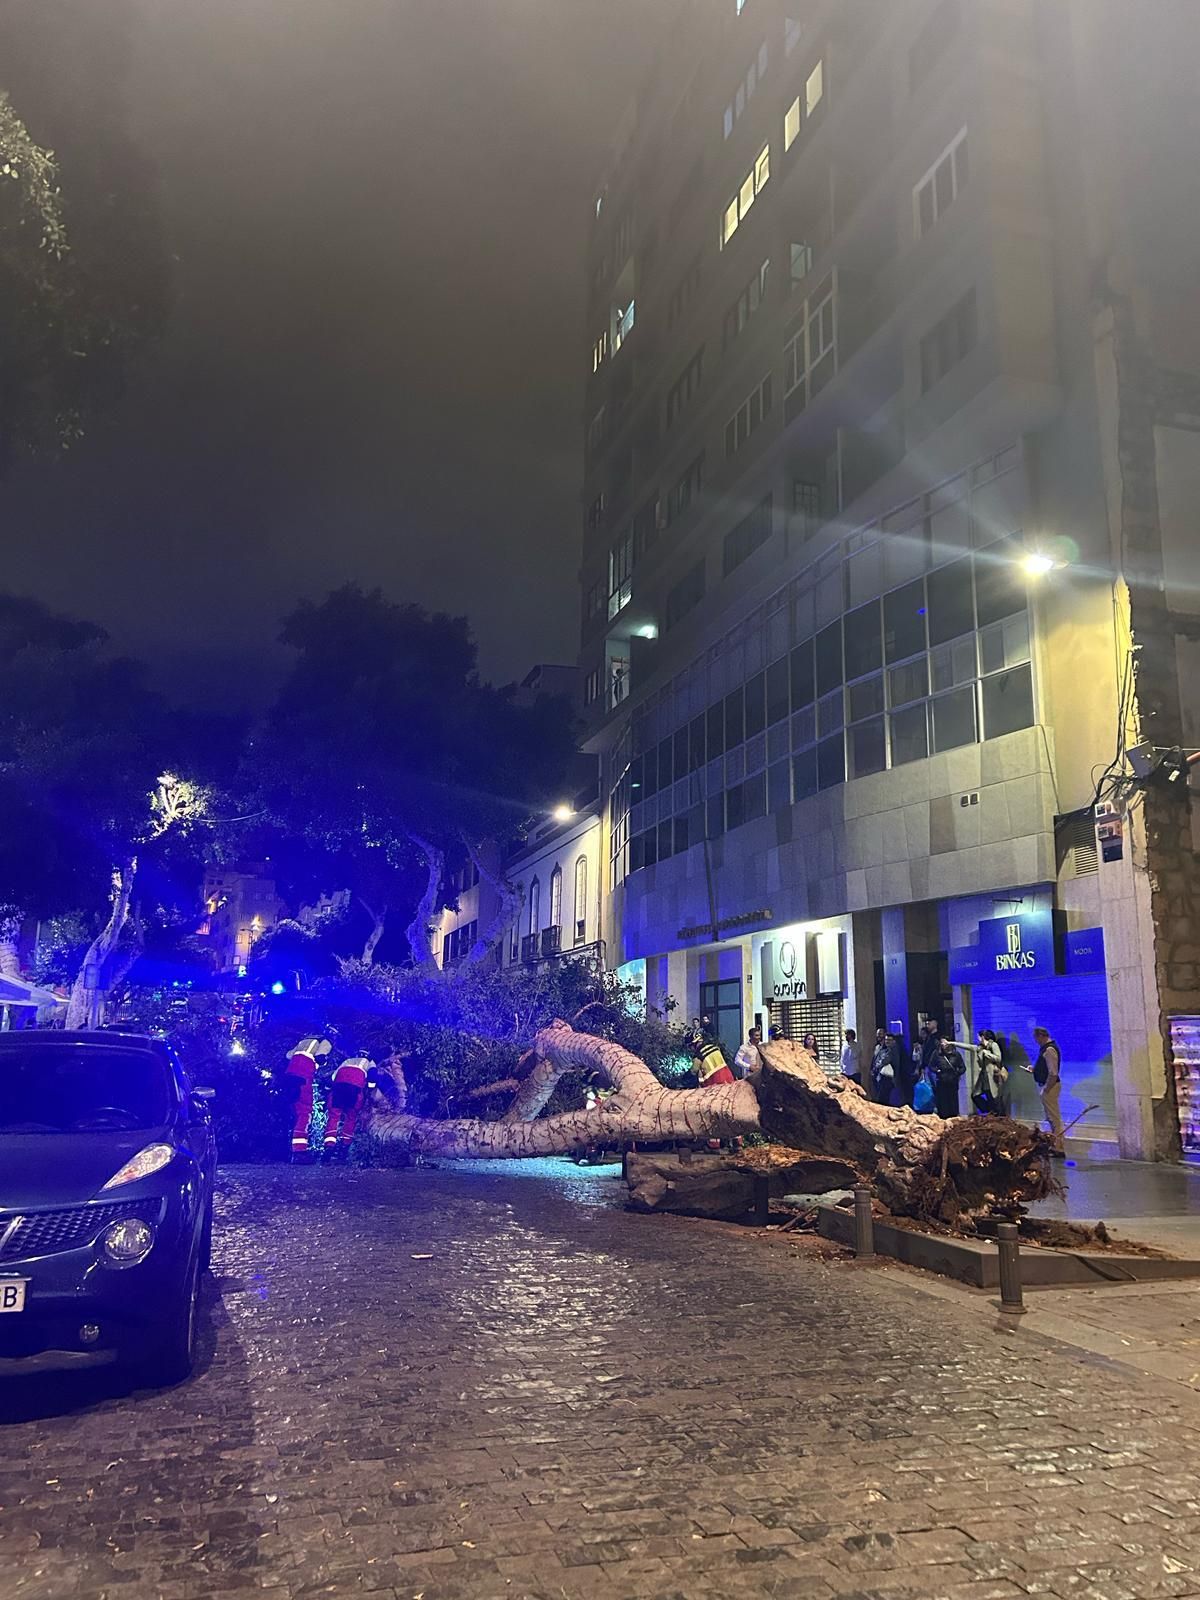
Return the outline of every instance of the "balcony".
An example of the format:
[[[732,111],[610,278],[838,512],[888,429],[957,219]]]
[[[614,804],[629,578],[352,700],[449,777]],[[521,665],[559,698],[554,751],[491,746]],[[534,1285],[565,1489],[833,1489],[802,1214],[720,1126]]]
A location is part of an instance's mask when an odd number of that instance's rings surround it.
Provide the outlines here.
[[[562,928],[551,927],[523,937],[521,943],[521,962],[527,965],[536,965],[544,962],[558,960],[579,960],[603,966],[605,958],[605,944],[602,940],[576,944],[567,950],[562,947]]]
[[[542,929],[540,937],[540,954],[542,959],[547,959],[558,955],[561,951],[561,935],[562,931],[560,926],[553,926]]]

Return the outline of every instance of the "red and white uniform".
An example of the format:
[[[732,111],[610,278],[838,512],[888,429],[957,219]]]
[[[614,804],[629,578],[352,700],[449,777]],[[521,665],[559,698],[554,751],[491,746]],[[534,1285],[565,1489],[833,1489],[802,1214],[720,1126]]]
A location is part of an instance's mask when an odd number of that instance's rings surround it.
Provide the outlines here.
[[[329,1099],[329,1106],[324,1139],[324,1149],[328,1153],[336,1148],[347,1149],[352,1141],[359,1113],[364,1101],[368,1075],[375,1067],[374,1061],[366,1057],[352,1057],[343,1062],[335,1071]]]
[[[290,1055],[285,1074],[285,1089],[294,1104],[294,1112],[291,1148],[294,1157],[307,1153],[309,1146],[308,1131],[314,1103],[314,1082],[319,1058],[328,1054],[331,1048],[329,1041],[316,1038],[309,1038],[300,1040]]]

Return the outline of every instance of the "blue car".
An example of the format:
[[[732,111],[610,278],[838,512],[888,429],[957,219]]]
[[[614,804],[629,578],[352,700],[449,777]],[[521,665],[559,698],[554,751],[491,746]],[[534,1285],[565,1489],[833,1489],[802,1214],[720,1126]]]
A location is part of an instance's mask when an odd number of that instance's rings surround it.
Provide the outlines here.
[[[182,1381],[194,1365],[199,1277],[209,1264],[216,1151],[208,1104],[212,1092],[191,1087],[171,1047],[156,1038],[106,1031],[87,1033],[27,1030],[0,1033],[0,1375],[120,1363],[142,1381],[160,1385]]]

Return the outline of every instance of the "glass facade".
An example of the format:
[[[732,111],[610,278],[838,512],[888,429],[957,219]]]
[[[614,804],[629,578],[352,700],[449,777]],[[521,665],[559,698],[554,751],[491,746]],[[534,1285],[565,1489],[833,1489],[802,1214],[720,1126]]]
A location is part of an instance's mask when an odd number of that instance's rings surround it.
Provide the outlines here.
[[[1035,710],[1027,584],[1019,559],[1025,481],[1014,449],[848,538],[769,599],[757,612],[636,709],[632,724],[613,752],[610,775],[612,882],[828,788],[1034,724]]]

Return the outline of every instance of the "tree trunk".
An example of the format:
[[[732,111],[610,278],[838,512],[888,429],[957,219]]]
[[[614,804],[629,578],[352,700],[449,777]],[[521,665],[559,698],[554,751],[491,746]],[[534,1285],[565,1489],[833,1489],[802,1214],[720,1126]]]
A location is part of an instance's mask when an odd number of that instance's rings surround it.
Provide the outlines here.
[[[820,1194],[852,1188],[861,1181],[861,1174],[846,1162],[797,1154],[794,1161],[760,1171],[754,1162],[736,1153],[693,1156],[639,1152],[628,1155],[626,1167],[630,1206],[636,1210],[737,1220],[755,1207],[757,1179],[766,1181],[768,1198],[778,1199],[794,1193]]]
[[[474,963],[484,960],[509,931],[520,912],[523,899],[522,891],[502,874],[493,873],[485,863],[479,850],[474,844],[467,843],[469,856],[481,878],[488,882],[500,899],[500,908],[468,953],[468,961]]]
[[[436,971],[437,964],[434,958],[431,941],[433,921],[443,877],[444,854],[440,848],[420,837],[412,835],[412,841],[426,858],[428,872],[427,885],[413,918],[406,931],[414,966],[427,971]]]
[[[362,896],[358,896],[359,902],[370,918],[373,925],[364,946],[361,960],[364,965],[372,965],[375,952],[385,930],[389,907],[385,906],[378,910],[369,905]]]
[[[24,918],[19,907],[3,904],[0,908],[0,977],[19,979],[21,975],[19,957],[19,938]]]
[[[91,943],[74,982],[68,1004],[65,1023],[67,1029],[97,1028],[102,1024],[111,983],[110,963],[129,915],[136,870],[136,859],[130,857],[113,869],[111,911],[105,926]]]
[[[999,1118],[958,1118],[949,1122],[871,1103],[854,1083],[830,1077],[802,1047],[786,1040],[759,1047],[764,1067],[750,1079],[710,1089],[674,1090],[663,1087],[643,1062],[613,1042],[580,1033],[561,1020],[538,1033],[533,1049],[535,1063],[499,1122],[465,1118],[440,1121],[397,1115],[376,1106],[373,1121],[375,1135],[414,1151],[451,1158],[491,1157],[512,1158],[578,1153],[591,1148],[721,1139],[761,1132],[810,1156],[822,1155],[862,1173],[884,1203],[896,1213],[956,1223],[965,1215],[992,1207],[1011,1208],[1055,1191],[1048,1160],[1050,1139],[1038,1130]],[[546,1117],[539,1116],[564,1072],[583,1070],[600,1074],[616,1092],[600,1107]]]
[[[726,1138],[758,1130],[757,1100],[749,1083],[739,1082],[710,1089],[666,1090],[642,1061],[613,1042],[577,1033],[562,1021],[540,1032],[533,1048],[540,1063],[518,1091],[518,1102],[528,1093],[545,1104],[562,1074],[576,1068],[601,1074],[616,1092],[611,1100],[594,1109],[562,1113],[549,1118],[527,1117],[528,1103],[523,1104],[520,1120],[487,1121],[467,1118],[438,1121],[377,1111],[372,1125],[377,1136],[417,1152],[455,1158],[493,1157],[512,1158],[579,1153],[599,1145],[615,1149],[629,1143]]]

